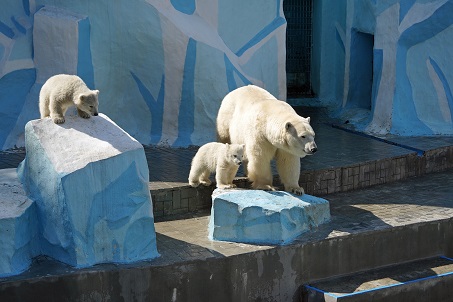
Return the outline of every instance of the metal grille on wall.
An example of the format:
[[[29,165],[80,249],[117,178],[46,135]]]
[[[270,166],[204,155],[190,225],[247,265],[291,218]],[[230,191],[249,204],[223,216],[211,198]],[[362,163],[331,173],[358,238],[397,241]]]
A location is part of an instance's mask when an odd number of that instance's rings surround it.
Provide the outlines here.
[[[313,95],[310,78],[311,53],[312,49],[312,0],[284,0],[283,5],[285,15],[287,22],[286,49],[286,67],[287,81],[288,97],[308,97]]]

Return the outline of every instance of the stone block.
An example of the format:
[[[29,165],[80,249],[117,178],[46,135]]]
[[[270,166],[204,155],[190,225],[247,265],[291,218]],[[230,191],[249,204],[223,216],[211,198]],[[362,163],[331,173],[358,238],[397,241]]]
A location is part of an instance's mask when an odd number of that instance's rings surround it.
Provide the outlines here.
[[[128,263],[157,257],[156,240],[152,203],[148,186],[149,172],[143,146],[110,120],[106,115],[83,119],[76,116],[67,116],[65,124],[57,125],[49,118],[31,121],[25,126],[26,157],[18,169],[19,177],[27,193],[37,204],[41,233],[40,242],[42,253],[61,261],[77,267],[84,267],[100,263]]]
[[[0,271],[0,277],[3,277],[18,274],[27,269],[31,263],[31,259],[38,254],[37,236],[38,228],[35,203],[27,197],[17,176],[16,169],[4,169],[0,171]]]
[[[299,196],[280,191],[242,190],[223,190],[217,189],[213,192],[211,214],[208,230],[210,240],[216,240],[260,244],[285,244],[289,243],[298,236],[330,220],[330,208],[327,200],[306,194]]]

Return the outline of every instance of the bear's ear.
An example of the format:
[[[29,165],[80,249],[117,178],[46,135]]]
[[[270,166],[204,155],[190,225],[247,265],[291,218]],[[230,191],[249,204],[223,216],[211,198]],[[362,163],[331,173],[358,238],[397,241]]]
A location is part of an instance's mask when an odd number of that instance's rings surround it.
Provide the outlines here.
[[[78,103],[83,103],[86,99],[87,96],[83,94],[79,94],[78,99],[77,97]]]
[[[92,91],[97,97],[99,94],[99,90],[92,90]]]
[[[286,122],[285,127],[286,131],[287,130],[291,127],[292,127],[292,126],[291,122]]]
[[[309,124],[310,122],[310,117],[307,117],[306,119]]]

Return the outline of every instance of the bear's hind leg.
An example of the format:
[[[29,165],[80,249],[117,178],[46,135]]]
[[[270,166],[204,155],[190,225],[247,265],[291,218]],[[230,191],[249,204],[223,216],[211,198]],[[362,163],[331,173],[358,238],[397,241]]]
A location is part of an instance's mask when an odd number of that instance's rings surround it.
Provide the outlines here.
[[[209,177],[211,173],[207,170],[205,170],[201,175],[199,179],[200,184],[204,185],[205,186],[210,186],[212,182],[211,181],[209,178]]]
[[[51,99],[50,100],[50,116],[54,122],[54,123],[59,124],[61,124],[65,122],[64,114],[66,110],[63,108],[62,107],[62,103],[61,105],[58,101]]]
[[[196,155],[193,160],[188,180],[190,185],[193,187],[197,187],[201,184],[200,183],[204,185],[205,186],[209,186],[211,183],[210,179],[209,181],[210,172],[203,163],[200,163],[200,157]]]
[[[280,179],[284,186],[286,191],[298,195],[303,195],[304,191],[302,187],[299,186],[300,168],[300,158],[287,152],[280,150],[278,150],[276,154],[276,164]]]
[[[41,119],[50,116],[49,103],[49,98],[45,96],[40,95],[39,100],[39,105],[40,117]]]

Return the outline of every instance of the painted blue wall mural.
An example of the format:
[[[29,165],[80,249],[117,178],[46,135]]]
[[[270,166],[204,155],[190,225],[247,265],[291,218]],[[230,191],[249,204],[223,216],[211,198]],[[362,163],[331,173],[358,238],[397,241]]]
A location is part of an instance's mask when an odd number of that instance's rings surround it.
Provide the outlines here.
[[[92,1],[4,0],[0,12],[0,116],[0,150],[24,145],[23,135],[25,122],[38,118],[38,97],[40,88],[49,77],[59,73],[78,74],[90,88],[100,90],[100,110],[143,144],[155,144],[173,146],[199,145],[215,139],[215,118],[222,99],[232,89],[251,83],[264,87],[280,99],[286,100],[285,49],[285,35],[286,27],[281,0],[224,1],[136,0],[116,3],[106,0]]]
[[[339,116],[349,120],[360,130],[374,134],[424,135],[453,134],[451,90],[453,83],[453,63],[450,59],[453,54],[453,0],[399,0],[387,1],[353,0],[343,1],[339,4],[329,0],[322,0],[315,5],[315,15],[322,16],[322,20],[315,26],[315,46],[313,53],[321,57],[319,71],[315,74],[314,89],[319,95],[320,102],[336,108]],[[369,68],[369,64],[362,61],[372,55],[372,78],[368,85],[359,79],[360,73]],[[372,38],[374,45],[370,48],[357,39],[358,35]],[[371,98],[369,93],[363,94],[365,90],[371,90]]]
[[[286,100],[285,45],[286,24],[281,1],[225,1],[136,0],[114,4],[107,0],[94,1],[4,0],[0,17],[0,149],[23,146],[23,129],[26,122],[39,117],[37,103],[40,88],[47,78],[58,73],[71,73],[80,75],[91,88],[100,90],[100,109],[142,143],[175,146],[199,145],[215,139],[215,117],[222,98],[231,90],[251,83],[263,87],[280,99]],[[360,129],[369,133],[382,134],[391,133],[407,135],[453,134],[452,110],[453,64],[450,59],[453,55],[453,2],[446,0],[377,1],[365,0],[331,1],[322,0],[314,2],[313,25],[313,88],[321,103],[337,108],[340,116],[345,116]],[[373,74],[369,81],[359,81],[369,68]],[[372,59],[363,70],[359,65],[367,57]]]

